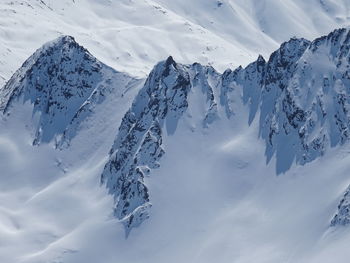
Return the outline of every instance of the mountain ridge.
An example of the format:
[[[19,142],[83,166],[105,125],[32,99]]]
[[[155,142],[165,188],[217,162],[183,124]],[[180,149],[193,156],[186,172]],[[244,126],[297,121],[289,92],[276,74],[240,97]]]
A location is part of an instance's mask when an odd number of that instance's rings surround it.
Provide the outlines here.
[[[327,148],[343,144],[349,137],[347,133],[350,117],[347,113],[349,108],[348,89],[341,89],[339,94],[336,87],[332,86],[309,95],[306,104],[302,105],[295,90],[304,89],[304,86],[298,86],[298,81],[303,81],[309,89],[316,89],[312,74],[305,75],[305,68],[309,67],[312,73],[312,59],[321,57],[316,50],[322,46],[325,50],[325,56],[333,56],[336,65],[335,73],[322,70],[314,74],[331,74],[338,84],[348,81],[342,77],[350,66],[349,62],[350,34],[349,30],[344,28],[333,31],[327,36],[317,39],[312,42],[304,39],[293,38],[281,45],[280,49],[273,52],[267,62],[261,56],[245,68],[240,67],[233,71],[229,70],[225,71],[213,86],[208,90],[207,99],[210,103],[204,118],[200,121],[206,128],[218,118],[218,106],[223,107],[226,113],[225,117],[229,120],[236,114],[235,107],[248,107],[249,115],[248,124],[253,121],[257,112],[259,116],[259,122],[260,138],[266,141],[266,160],[268,164],[273,156],[277,158],[276,174],[286,173],[294,162],[301,165],[310,162],[323,155]],[[139,138],[131,145],[142,145],[142,135],[136,135],[133,130],[144,131],[143,125],[152,127],[152,118],[155,118],[157,135],[155,150],[156,161],[164,154],[164,149],[160,148],[162,132],[161,127],[171,136],[175,132],[178,120],[190,105],[187,98],[190,91],[195,88],[198,76],[194,72],[196,67],[206,68],[196,63],[190,66],[178,64],[170,57],[156,66],[150,74],[145,85],[133,103],[132,110],[125,115],[123,121],[128,119],[130,124],[122,123],[115,143],[110,152],[110,160],[102,174],[102,182],[107,177],[107,186],[112,194],[117,193],[116,202],[117,206],[116,211],[128,208],[131,202],[137,197],[138,201],[131,207],[137,211],[145,204],[150,202],[148,193],[142,201],[141,196],[148,192],[144,182],[144,174],[138,164],[138,158],[124,162],[126,156],[134,156],[139,151],[144,151],[141,146],[136,150],[130,150],[127,145],[135,138]],[[122,184],[126,182],[142,183],[142,189],[136,187],[129,189],[111,182],[120,180],[122,175]],[[125,215],[129,219],[126,228],[128,232],[132,226],[133,212],[131,208],[128,214],[121,215],[118,211],[118,218],[123,219]],[[327,109],[323,109],[321,97],[328,96],[331,103]],[[171,76],[176,80],[180,77],[183,81],[176,81],[172,84],[165,80]],[[144,220],[144,208],[142,214],[137,221],[136,227]],[[160,100],[158,92],[166,94],[165,101]],[[118,195],[123,195],[123,200],[127,200],[126,205],[122,205]],[[140,178],[134,178],[132,170],[138,171]],[[337,136],[343,134],[338,141],[332,142],[332,138]],[[153,90],[149,87],[163,87],[163,91]],[[155,111],[154,115],[150,120],[147,112]],[[141,163],[146,166],[147,174],[151,170],[147,163]],[[179,107],[172,108],[173,102],[179,103]],[[343,63],[347,63],[345,70],[339,66]],[[176,116],[170,122],[168,114]],[[149,84],[153,78],[157,80],[153,85]],[[202,76],[201,82],[206,81],[207,76]],[[206,123],[208,115],[212,121]],[[318,112],[317,105],[324,111]],[[130,127],[128,131],[122,131],[126,127]],[[124,157],[118,156],[120,150]],[[336,120],[333,124],[333,113]],[[124,143],[119,142],[125,137]],[[214,101],[221,101],[219,105]],[[152,110],[156,103],[156,109]],[[171,113],[175,109],[176,114]],[[342,115],[342,119],[336,117]],[[335,92],[329,94],[331,90]]]
[[[197,63],[186,65],[177,62],[171,56],[156,65],[146,80],[140,80],[111,70],[110,74],[99,75],[103,80],[87,89],[67,125],[55,131],[50,140],[41,140],[37,152],[54,145],[62,159],[57,159],[57,166],[64,175],[63,179],[68,180],[71,173],[79,175],[77,183],[90,173],[94,184],[98,184],[96,176],[113,199],[103,209],[113,208],[114,221],[123,226],[125,245],[132,246],[144,231],[148,231],[154,220],[162,226],[167,223],[159,221],[160,207],[168,213],[172,211],[185,213],[180,215],[172,214],[186,228],[187,217],[186,209],[194,209],[197,213],[193,220],[200,225],[214,214],[233,206],[235,210],[229,212],[239,217],[246,213],[244,220],[255,220],[261,212],[275,214],[274,206],[279,198],[284,200],[289,184],[294,184],[294,180],[305,181],[305,187],[322,186],[327,198],[315,215],[313,208],[309,208],[319,230],[337,231],[340,226],[349,224],[348,193],[339,190],[346,183],[346,176],[340,171],[340,179],[323,176],[320,180],[331,185],[330,189],[319,183],[315,175],[295,175],[302,171],[309,171],[323,161],[322,156],[337,149],[348,142],[349,113],[349,29],[339,29],[313,41],[294,38],[284,43],[266,60],[261,56],[247,66],[225,71],[222,75],[211,66]],[[13,96],[5,113],[5,122],[16,118],[14,108],[20,108],[23,103],[22,92],[29,91],[32,112],[47,114],[45,106],[36,108],[35,101],[48,102],[40,91],[32,93],[38,87],[29,81],[17,81],[15,76],[9,86],[8,100]],[[253,211],[249,210],[250,205],[261,201],[245,199],[256,192],[274,191],[280,195],[268,199],[271,210]],[[80,157],[74,150],[84,145],[97,144],[87,155],[93,156],[91,167],[89,158],[83,159],[91,172],[71,164]],[[295,201],[316,204],[310,201],[321,197],[304,195],[309,192],[315,193],[314,189],[303,189],[303,185],[296,184]],[[218,165],[215,161],[224,157],[236,174],[226,174],[221,170],[210,170],[211,163]],[[219,196],[223,191],[225,198],[236,196],[222,205],[210,202],[212,191]],[[255,161],[263,163],[260,169],[269,174],[253,177],[248,174],[257,173],[249,168]],[[58,63],[49,58],[50,66],[39,63],[42,67],[32,78],[36,81],[39,74]],[[204,200],[209,203],[193,208],[185,206],[193,200]],[[79,53],[80,48],[74,49],[74,41],[68,53],[72,59],[77,53],[84,57],[85,52]],[[220,135],[232,133],[233,140],[222,145]],[[48,90],[65,82],[56,83],[50,77],[45,86]],[[184,149],[176,149],[181,162],[177,162],[172,151],[177,143]],[[165,194],[160,196],[157,180],[168,183],[163,185]],[[54,125],[56,115],[65,115],[65,109],[49,116]],[[184,200],[170,195],[177,191],[185,196]],[[261,160],[254,160],[260,152],[260,146],[264,149],[265,157],[261,152]],[[278,228],[298,227],[290,222]],[[203,152],[192,152],[190,147],[195,145]],[[214,173],[214,179],[207,181],[207,173]],[[159,200],[159,196],[166,198],[169,190],[169,202]],[[226,188],[215,189],[221,180]],[[189,162],[193,163],[189,171],[183,173]],[[237,148],[235,155],[223,155]],[[88,126],[93,132],[82,135]],[[246,152],[238,148],[244,146],[251,149]],[[285,217],[282,212],[277,219],[283,221]],[[341,181],[331,186],[332,179]],[[108,136],[101,132],[108,127]],[[202,154],[209,155],[208,159],[202,159]],[[72,76],[79,75],[79,71],[73,71]],[[298,217],[296,223],[301,224],[303,220]],[[313,231],[312,222],[306,224]],[[303,215],[312,217],[307,212],[302,211]],[[60,102],[61,96],[52,97]],[[80,64],[73,61],[72,68]],[[11,84],[24,82],[24,86]],[[287,180],[286,185],[281,184],[281,180]],[[254,136],[245,137],[250,131]],[[93,58],[84,63],[95,62]],[[226,131],[215,132],[225,127]],[[168,181],[169,174],[175,177]],[[291,219],[295,219],[296,215],[290,214]],[[269,233],[276,228],[267,228]],[[67,37],[68,43],[74,39]],[[217,225],[217,220],[209,223]],[[179,179],[184,185],[175,182]],[[206,213],[208,204],[210,213]],[[247,224],[256,230],[256,226]],[[220,177],[222,172],[226,177]],[[295,240],[300,240],[291,234]],[[77,144],[79,139],[84,141]],[[163,201],[166,205],[160,206]]]
[[[112,123],[103,123],[102,128],[120,123],[118,132],[114,131],[114,143],[110,142],[109,155],[98,160],[103,163],[100,180],[114,200],[114,215],[124,226],[126,237],[130,236],[131,230],[138,227],[147,219],[151,217],[152,193],[148,183],[153,174],[162,164],[162,160],[169,154],[167,150],[168,144],[177,133],[179,125],[188,133],[199,132],[205,134],[216,127],[217,122],[226,122],[230,125],[240,125],[244,122],[250,125],[257,123],[259,140],[264,140],[266,166],[271,162],[276,161],[275,174],[287,173],[293,164],[304,165],[312,162],[321,157],[330,149],[347,142],[349,125],[349,90],[348,86],[350,34],[349,29],[336,29],[326,36],[311,41],[293,38],[282,44],[280,48],[271,54],[267,61],[261,56],[244,68],[230,69],[221,74],[212,67],[199,64],[184,65],[175,61],[171,56],[156,65],[144,82],[107,68],[108,73],[97,75],[102,81],[93,81],[82,94],[82,99],[70,113],[69,121],[62,127],[52,127],[54,136],[41,137],[40,132],[46,127],[39,123],[33,144],[55,143],[56,147],[63,152],[70,150],[70,143],[80,136],[75,128],[88,119],[100,118],[93,113],[95,105],[103,106],[108,101],[110,108],[119,103],[126,103],[118,114],[125,114],[123,118],[114,118]],[[41,73],[50,71],[51,67],[56,68],[58,61],[49,56],[43,56],[45,64],[32,62],[31,66],[38,67],[37,74],[30,77],[32,67],[20,69],[2,92],[3,96],[2,108],[6,118],[11,118],[11,107],[16,107],[28,99],[32,104],[34,112],[44,114],[50,113],[45,106],[57,105],[54,101],[61,102],[61,94],[66,99],[65,93],[75,89],[73,85],[69,85],[49,101],[44,90],[63,85],[64,81],[57,84],[49,74],[44,82],[43,88],[38,90],[38,82],[30,82],[31,79],[42,81]],[[72,37],[64,37],[57,40],[67,42],[67,56],[63,56],[63,62],[72,61],[73,68],[81,63],[88,65],[87,75],[95,71],[94,62],[101,66],[96,68],[96,74],[100,72],[105,65],[90,57],[85,61],[86,50],[80,48]],[[347,193],[340,203],[334,219],[328,222],[331,227],[348,223]],[[134,84],[141,85],[128,111],[129,101],[120,100]],[[51,124],[55,124],[57,116],[64,115],[69,106],[46,116]],[[117,113],[112,110],[105,114],[105,120]],[[79,76],[79,70],[73,72],[73,76]],[[243,170],[246,164],[243,162],[239,165]],[[74,60],[77,54],[83,59]],[[31,96],[22,97],[27,91]],[[115,82],[111,80],[114,76],[118,77]],[[27,77],[18,80],[19,75]]]
[[[63,141],[56,143],[61,145],[66,137],[69,142],[70,137],[65,135],[70,131],[66,131],[69,127],[77,118],[77,114],[81,114],[86,104],[90,104],[93,97],[99,96],[101,101],[106,91],[106,86],[113,87],[113,85],[125,86],[129,82],[135,79],[124,73],[118,72],[100,62],[94,57],[83,47],[78,44],[72,36],[61,36],[40,48],[29,58],[0,91],[1,102],[0,109],[5,115],[10,115],[10,109],[16,101],[20,100],[24,103],[29,100],[33,106],[33,115],[39,113],[40,117],[33,143],[34,145],[55,140],[57,136],[63,134]],[[74,136],[73,132],[70,136]]]
[[[241,64],[246,65],[261,53],[266,57],[284,41],[293,35],[313,39],[334,29],[349,25],[349,10],[347,1],[319,0],[289,0],[284,2],[265,0],[261,1],[251,0],[224,0],[219,7],[217,0],[195,0],[190,2],[182,0],[171,2],[164,0],[152,0],[139,2],[124,0],[120,1],[66,0],[57,1],[41,0],[30,1],[14,0],[0,3],[1,17],[1,30],[5,39],[0,45],[0,87],[29,56],[42,44],[61,35],[72,35],[96,57],[101,61],[120,71],[129,73],[143,79],[156,63],[171,54],[181,63],[188,64],[197,61],[202,64],[211,64],[222,73],[228,67],[234,68]],[[168,34],[169,30],[177,34]],[[278,14],[273,10],[279,10]]]

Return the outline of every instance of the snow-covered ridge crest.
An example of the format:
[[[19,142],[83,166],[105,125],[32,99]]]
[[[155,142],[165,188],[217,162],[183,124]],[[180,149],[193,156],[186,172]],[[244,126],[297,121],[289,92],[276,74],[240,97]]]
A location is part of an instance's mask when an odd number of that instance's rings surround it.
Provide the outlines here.
[[[327,148],[344,143],[349,137],[349,62],[350,36],[349,29],[336,29],[328,35],[317,39],[311,42],[302,38],[293,38],[282,44],[280,48],[274,52],[266,63],[261,57],[255,62],[249,65],[245,69],[239,68],[234,71],[227,70],[223,75],[223,86],[222,94],[228,116],[232,115],[231,109],[235,104],[230,102],[232,96],[230,90],[241,88],[243,101],[249,107],[249,124],[259,111],[259,136],[266,141],[266,157],[268,163],[274,155],[276,159],[276,170],[278,174],[287,171],[294,162],[298,164],[305,164],[324,154]]]
[[[152,169],[158,168],[160,159],[165,153],[165,146],[162,139],[164,133],[171,137],[176,131],[179,121],[183,118],[189,118],[183,114],[191,110],[189,97],[195,88],[203,97],[203,104],[205,109],[198,122],[199,127],[208,128],[218,117],[218,103],[213,91],[219,87],[220,75],[211,67],[203,66],[197,63],[190,65],[177,64],[171,56],[157,64],[149,75],[144,86],[140,91],[129,110],[124,116],[116,138],[110,152],[109,162],[105,165],[101,178],[101,183],[106,184],[110,194],[114,195],[115,203],[115,215],[123,222],[127,236],[131,229],[138,226],[149,217],[149,211],[151,204],[148,188],[146,184],[146,176],[150,174]]]
[[[260,125],[261,134],[266,141],[267,148],[266,152],[268,160],[276,153],[278,173],[288,170],[293,161],[300,164],[309,162],[322,155],[326,149],[345,142],[349,137],[349,63],[350,33],[348,29],[339,29],[332,32],[327,36],[317,39],[311,43],[305,40],[293,41],[289,51],[297,42],[298,50],[291,58],[287,52],[278,54],[277,62],[274,62],[276,55],[272,55],[267,65],[261,104]],[[284,56],[291,64],[283,66]],[[278,63],[282,62],[282,68]]]
[[[178,121],[188,106],[187,100],[187,96],[190,89],[190,81],[189,76],[182,65],[176,64],[171,56],[167,60],[156,65],[150,74],[143,88],[138,94],[131,107],[124,117],[120,126],[119,131],[112,148],[110,152],[110,159],[105,166],[101,179],[102,183],[106,183],[110,193],[114,195],[116,204],[115,211],[115,215],[124,223],[127,235],[131,228],[137,226],[149,216],[149,209],[151,206],[147,187],[144,182],[145,175],[149,174],[150,170],[159,167],[158,161],[164,153],[162,145],[162,127],[165,125],[167,132],[171,134],[175,132]]]
[[[70,36],[63,36],[44,45],[33,54],[12,77],[7,83],[4,88],[0,90],[0,110],[5,114],[10,114],[12,106],[17,102],[23,102],[28,101],[33,104],[33,114],[38,113],[40,117],[33,144],[38,144],[41,142],[49,142],[61,136],[73,121],[77,122],[76,115],[83,116],[81,106],[91,103],[90,97],[103,92],[106,87],[122,85],[133,79],[127,75],[116,71],[100,62],[88,52],[85,48],[81,46]],[[69,132],[69,136],[64,136],[63,140],[70,140],[75,135],[74,132]],[[62,140],[58,143],[62,145]]]
[[[227,70],[221,75],[211,67],[198,64],[184,65],[175,62],[172,57],[157,64],[149,75],[145,83],[122,121],[101,178],[115,198],[115,215],[123,221],[128,233],[132,227],[137,226],[149,216],[150,201],[145,177],[153,169],[158,167],[160,159],[167,149],[163,139],[163,134],[171,135],[175,133],[179,122],[185,120],[190,123],[189,128],[207,129],[219,119],[233,123],[247,114],[247,121],[250,125],[256,118],[259,123],[259,135],[266,143],[266,158],[268,163],[274,156],[276,160],[276,170],[277,174],[287,171],[293,163],[304,164],[322,156],[327,148],[344,143],[349,137],[349,66],[350,34],[348,29],[338,29],[326,36],[317,39],[312,42],[302,39],[293,38],[282,44],[280,48],[273,53],[267,62],[262,56],[245,68],[240,67],[233,71]],[[99,62],[70,37],[65,36],[45,45],[23,64],[1,92],[1,110],[9,115],[16,102],[29,101],[34,105],[34,113],[40,113],[40,118],[34,143],[47,142],[58,138],[57,146],[69,145],[69,141],[77,134],[77,128],[82,120],[88,116],[96,103],[102,103],[106,95],[105,91],[113,87],[109,92],[114,92],[121,86],[125,88],[133,79],[125,74],[119,73]],[[203,112],[194,109],[201,108]]]
[[[117,217],[124,222],[128,233],[132,227],[137,226],[148,217],[148,210],[151,206],[147,187],[145,183],[145,174],[149,174],[151,169],[159,166],[159,160],[166,150],[162,138],[164,131],[171,135],[176,131],[178,121],[190,115],[192,119],[190,96],[196,87],[201,87],[206,99],[207,114],[201,120],[203,128],[207,128],[218,119],[226,119],[231,122],[236,118],[241,118],[244,111],[249,111],[248,123],[252,123],[256,117],[259,122],[259,136],[266,141],[266,158],[268,163],[275,156],[277,174],[287,171],[294,162],[302,165],[324,154],[327,148],[344,143],[349,137],[349,81],[348,74],[349,62],[350,34],[348,29],[338,29],[326,36],[311,42],[305,39],[291,38],[272,54],[267,62],[262,56],[245,68],[240,67],[233,71],[227,70],[221,75],[197,63],[189,66],[178,64],[170,57],[165,61],[158,64],[150,74],[145,85],[135,100],[131,108],[124,117],[114,144],[110,153],[110,159],[106,166],[102,175],[102,182],[106,183],[110,193],[115,195]]]
[[[76,43],[73,37],[69,36],[61,36],[56,39],[45,44],[40,48],[31,56],[26,60],[23,64],[15,73],[7,83],[3,89],[1,89],[0,106],[0,110],[5,113],[9,111],[9,108],[13,100],[23,92],[24,86],[25,85],[21,85],[25,78],[31,74],[32,68],[38,64],[40,57],[45,56],[51,56],[54,51],[63,51],[69,49],[72,45]],[[87,50],[82,47],[83,51],[89,54]]]

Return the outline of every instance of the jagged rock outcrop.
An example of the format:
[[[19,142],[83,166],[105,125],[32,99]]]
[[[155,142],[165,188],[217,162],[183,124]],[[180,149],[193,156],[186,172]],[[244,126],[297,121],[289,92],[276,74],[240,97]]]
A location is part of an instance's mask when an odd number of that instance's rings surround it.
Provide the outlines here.
[[[161,158],[166,150],[163,134],[171,135],[175,133],[179,122],[185,119],[190,129],[207,129],[219,119],[234,122],[235,118],[243,118],[243,112],[248,112],[248,125],[255,120],[259,127],[259,136],[266,142],[266,158],[268,163],[274,156],[276,160],[276,174],[286,172],[294,162],[302,165],[323,155],[327,148],[342,144],[349,139],[350,118],[349,114],[350,92],[350,29],[338,29],[325,36],[312,41],[294,38],[282,44],[280,48],[274,52],[267,61],[261,56],[248,66],[226,71],[221,75],[211,67],[198,64],[184,65],[176,63],[172,57],[156,65],[122,120],[101,179],[115,199],[115,215],[124,223],[127,235],[131,228],[139,225],[148,217],[151,204],[145,178],[152,170],[159,167]],[[117,72],[98,61],[82,47],[77,44],[72,37],[65,36],[45,45],[27,60],[0,92],[0,110],[8,115],[16,102],[30,101],[33,105],[33,112],[41,114],[34,143],[48,142],[55,138],[59,147],[69,146],[69,142],[76,135],[80,122],[90,116],[96,105],[102,103],[109,94],[114,94],[119,87],[126,89],[136,81],[127,75]]]
[[[350,185],[345,192],[343,197],[340,202],[338,206],[338,210],[336,214],[331,221],[331,226],[336,226],[343,225],[341,226],[349,225],[350,223]]]
[[[326,36],[311,42],[301,39],[294,39],[282,45],[280,51],[273,53],[267,64],[266,75],[262,95],[260,118],[260,127],[261,135],[266,141],[266,152],[268,160],[276,153],[277,163],[277,173],[288,170],[293,161],[300,164],[304,164],[313,160],[323,154],[327,147],[343,143],[348,138],[349,120],[348,112],[349,102],[348,74],[349,60],[349,50],[345,47],[350,47],[349,38],[349,30],[341,29],[333,32]]]
[[[224,72],[222,76],[221,87],[221,98],[220,96],[221,105],[225,108],[227,117],[235,116],[235,107],[242,102],[246,105],[248,105],[249,115],[248,123],[250,124],[253,120],[260,106],[262,89],[264,84],[264,80],[266,68],[266,63],[265,59],[260,55],[257,60],[249,65],[245,68],[239,67],[236,70],[232,71],[229,69]]]
[[[101,100],[105,93],[112,87],[116,87],[126,85],[132,78],[125,74],[119,73],[100,62],[95,58],[84,48],[75,41],[73,37],[67,36],[62,36],[39,49],[29,58],[0,91],[0,110],[5,114],[10,114],[11,108],[17,102],[24,102],[28,101],[33,104],[33,114],[39,114],[39,119],[33,144],[52,141],[57,135],[61,135],[71,123],[77,120],[77,115],[81,116],[87,104]],[[70,140],[74,132],[70,132],[69,136],[64,136]]]
[[[116,204],[115,213],[124,223],[128,233],[132,227],[137,226],[148,216],[148,211],[151,205],[145,179],[145,175],[150,173],[151,169],[159,166],[159,160],[166,150],[162,138],[162,133],[174,134],[179,119],[192,117],[191,103],[198,103],[198,99],[192,101],[191,96],[198,87],[205,98],[202,102],[207,110],[201,118],[202,128],[207,128],[218,119],[226,119],[241,118],[242,108],[249,112],[247,123],[251,124],[258,117],[260,136],[266,143],[266,157],[268,163],[274,155],[277,163],[276,170],[277,174],[287,171],[293,163],[304,164],[322,155],[327,148],[340,144],[347,140],[350,120],[348,115],[349,101],[349,66],[350,32],[346,29],[340,29],[312,42],[304,39],[292,38],[272,54],[267,62],[262,56],[245,68],[240,67],[233,71],[227,70],[221,75],[210,67],[204,67],[198,63],[188,66],[177,64],[171,57],[156,66],[150,75],[145,85],[122,121],[117,137],[110,153],[110,159],[106,166],[102,175],[102,182],[106,183],[110,193],[114,194]],[[226,116],[220,116],[220,112],[224,112]]]
[[[203,93],[205,97],[205,102],[204,100],[206,110],[202,119],[202,127],[207,128],[219,117],[218,108],[218,104],[217,99],[215,95],[215,91],[220,84],[220,74],[213,68],[209,66],[203,66],[198,63],[194,63],[193,65],[186,67],[188,72],[190,76],[191,85],[192,89],[197,88]]]
[[[191,89],[198,88],[205,97],[206,111],[201,121],[203,127],[207,127],[217,118],[217,104],[212,86],[218,84],[220,76],[212,67],[204,67],[196,63],[190,66],[186,66],[176,63],[170,56],[166,61],[159,63],[151,72],[143,88],[134,101],[130,109],[123,118],[115,141],[110,153],[110,159],[104,169],[101,180],[115,197],[115,215],[124,223],[127,235],[131,228],[137,226],[149,216],[150,201],[147,187],[145,183],[145,176],[149,174],[152,169],[159,167],[159,161],[164,152],[162,135],[165,131],[168,135],[174,134],[178,122],[188,107],[188,97]]]
[[[243,102],[249,107],[249,124],[253,121],[258,111],[260,135],[266,142],[266,156],[268,163],[274,155],[276,159],[276,170],[278,174],[287,171],[293,163],[304,164],[313,160],[318,157],[323,155],[326,149],[345,142],[349,137],[349,61],[350,35],[348,29],[340,29],[311,42],[307,40],[294,38],[282,44],[280,48],[273,53],[267,62],[261,57],[244,69],[240,67],[234,71],[228,70],[222,74],[221,103],[226,109],[227,116],[231,117],[237,104],[237,98],[241,95]]]
[[[106,165],[102,174],[101,181],[107,185],[110,193],[114,195],[116,204],[115,211],[115,215],[122,220],[128,233],[132,227],[137,226],[148,217],[149,207],[151,206],[149,198],[148,190],[144,182],[145,175],[149,173],[151,169],[159,167],[158,161],[164,153],[162,146],[162,128],[164,124],[169,135],[174,133],[176,128],[178,119],[182,116],[188,105],[187,100],[187,95],[190,89],[190,81],[189,76],[183,66],[177,64],[170,56],[166,61],[158,64],[149,75],[144,87],[140,92],[134,101],[130,109],[124,117],[120,126],[119,131],[113,146],[110,152],[110,160]]]

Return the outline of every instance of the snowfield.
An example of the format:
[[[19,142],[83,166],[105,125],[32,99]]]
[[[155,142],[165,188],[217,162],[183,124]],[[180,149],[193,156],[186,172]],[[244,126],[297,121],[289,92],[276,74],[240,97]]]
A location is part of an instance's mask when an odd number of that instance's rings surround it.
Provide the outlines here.
[[[153,172],[147,180],[152,200],[151,218],[145,221],[142,226],[134,229],[126,240],[123,226],[112,216],[113,199],[98,182],[104,165],[103,154],[97,156],[93,153],[76,166],[74,160],[79,158],[68,153],[57,152],[49,144],[33,148],[29,134],[20,124],[1,124],[1,210],[1,241],[0,257],[2,262],[165,262],[333,262],[347,262],[349,251],[347,245],[350,240],[349,229],[345,227],[329,228],[329,224],[344,191],[349,184],[350,145],[346,145],[329,151],[324,157],[304,166],[294,166],[285,174],[276,177],[273,160],[267,167],[264,157],[264,146],[255,132],[244,123],[227,127],[227,123],[219,123],[206,132],[191,132],[179,125],[177,134],[167,139],[167,153],[161,163],[161,167]]]
[[[145,77],[156,63],[171,55],[180,63],[192,63],[211,64],[219,71],[247,64],[254,60],[261,54],[267,57],[283,42],[294,36],[312,39],[349,24],[350,17],[348,0],[290,0],[286,1],[266,0],[178,0],[174,1],[160,0],[59,0],[0,0],[0,85],[4,83],[37,48],[61,35],[71,35],[101,61],[119,71],[127,72],[135,76]]]
[[[139,0],[31,0],[0,0],[0,122],[0,263],[151,263],[164,262],[311,263],[348,262],[350,257],[350,202],[349,197],[350,139],[350,1],[346,0],[220,0]]]

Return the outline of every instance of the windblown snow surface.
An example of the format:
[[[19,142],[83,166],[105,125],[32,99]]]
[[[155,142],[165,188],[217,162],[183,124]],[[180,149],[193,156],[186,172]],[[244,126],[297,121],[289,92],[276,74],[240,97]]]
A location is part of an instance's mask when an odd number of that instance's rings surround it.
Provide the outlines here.
[[[217,70],[222,71],[229,67],[234,68],[242,64],[246,65],[252,61],[260,54],[267,57],[283,42],[294,36],[312,39],[348,24],[350,15],[348,0],[235,0],[178,0],[174,1],[162,0],[19,0],[0,0],[0,84],[5,82],[35,50],[43,44],[61,35],[72,35],[95,56],[103,62],[120,71],[124,71],[139,77],[145,77],[156,63],[170,55],[174,56],[180,63],[192,63],[196,61],[203,64],[212,64]]]
[[[350,151],[347,110],[349,105],[348,67],[349,63],[349,30],[334,31],[330,37],[311,42],[304,39],[292,39],[269,60],[270,54],[295,35],[312,40],[348,23],[350,3],[344,0],[302,1],[106,1],[58,1],[1,1],[0,75],[8,81],[14,71],[20,68],[0,92],[0,154],[0,262],[9,263],[112,263],[203,262],[272,263],[291,262],[310,263],[349,262],[350,223],[348,188],[350,184]],[[262,126],[260,105],[269,103],[268,97],[253,85],[260,63],[268,71],[280,73],[280,68],[295,66],[297,73],[278,83],[294,95],[290,107],[284,107],[290,97],[284,93],[272,93],[277,102],[265,112],[269,122]],[[114,169],[121,159],[129,170],[127,175],[118,174]],[[226,68],[251,63],[251,67],[221,74]],[[123,142],[125,131],[140,147]],[[77,38],[61,37],[33,52],[44,43],[63,34],[71,35]],[[271,75],[269,92],[274,90],[278,76]],[[117,175],[129,184],[121,185],[113,181]],[[129,189],[136,182],[141,198]],[[283,126],[286,135],[275,130],[276,122]],[[294,139],[287,147],[280,147],[286,139]],[[305,112],[305,118],[293,113],[300,109]],[[136,203],[147,210],[132,210]],[[333,124],[330,114],[339,114]],[[303,84],[309,89],[298,88],[296,83]],[[303,145],[303,151],[297,151],[296,145]],[[126,206],[123,196],[132,201]],[[202,66],[194,61],[215,66]],[[273,142],[267,147],[270,134]],[[169,53],[175,57],[165,60]],[[138,215],[141,221],[132,221]],[[48,87],[61,87],[51,91]],[[156,103],[161,109],[152,108]],[[342,132],[334,131],[339,126]]]

